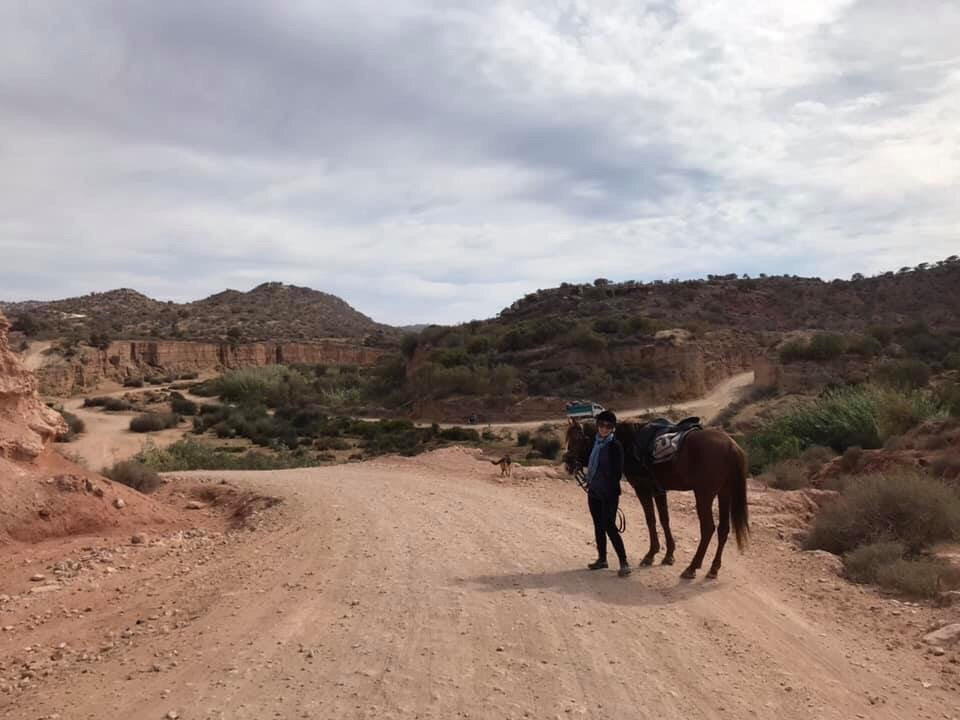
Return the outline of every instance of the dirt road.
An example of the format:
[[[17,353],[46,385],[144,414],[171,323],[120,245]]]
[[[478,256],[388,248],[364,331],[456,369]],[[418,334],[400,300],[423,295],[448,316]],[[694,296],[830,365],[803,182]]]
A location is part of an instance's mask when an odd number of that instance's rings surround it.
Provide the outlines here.
[[[495,482],[491,467],[457,447],[414,458],[391,458],[344,466],[265,473],[192,473],[209,479],[251,484],[287,500],[273,520],[276,528],[208,542],[199,549],[167,545],[126,546],[120,571],[82,576],[53,595],[19,595],[2,607],[4,624],[15,628],[0,635],[0,676],[52,651],[86,653],[90,659],[57,667],[45,679],[38,670],[24,690],[0,695],[0,718],[84,718],[247,718],[741,718],[947,718],[960,714],[948,657],[934,658],[912,647],[932,613],[878,597],[837,579],[816,557],[795,551],[778,538],[779,510],[754,491],[754,550],[743,557],[730,549],[719,581],[680,582],[679,573],[695,544],[690,497],[670,495],[680,547],[677,566],[640,569],[627,579],[583,569],[593,555],[589,520],[580,488],[555,478]],[[630,522],[625,542],[634,559],[645,549],[638,502],[625,494],[623,504]],[[35,567],[17,563],[2,592],[23,592]]]
[[[707,423],[729,404],[740,397],[754,381],[754,371],[748,371],[731,376],[716,386],[706,395],[698,399],[666,405],[638,407],[623,409],[614,405],[610,408],[621,418],[651,414],[670,414],[675,421],[682,419],[681,415],[698,415]],[[488,425],[493,428],[534,429],[546,422],[566,422],[566,416],[559,415],[553,418],[512,422],[495,422]],[[455,423],[443,423],[440,427],[454,427]]]

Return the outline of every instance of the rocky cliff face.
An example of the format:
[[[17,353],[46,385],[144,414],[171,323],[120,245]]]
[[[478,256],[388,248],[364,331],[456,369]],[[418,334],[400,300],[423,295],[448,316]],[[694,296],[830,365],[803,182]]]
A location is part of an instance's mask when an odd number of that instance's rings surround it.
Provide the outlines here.
[[[42,452],[46,443],[67,429],[62,417],[44,405],[37,396],[38,386],[37,378],[27,371],[8,345],[9,322],[0,313],[0,457],[15,460],[32,460]]]
[[[347,341],[333,339],[306,343],[254,343],[250,344],[204,343],[180,341],[132,341],[111,343],[104,351],[84,346],[73,358],[52,360],[37,370],[42,391],[51,395],[66,395],[93,390],[105,381],[122,382],[125,378],[193,372],[219,372],[225,370],[274,364],[347,365],[373,365],[382,354],[382,350]]]
[[[9,323],[0,313],[0,547],[11,542],[31,542],[51,537],[89,533],[120,532],[167,526],[179,519],[177,513],[125,486],[114,483],[61,457],[48,443],[58,435],[68,430],[61,416],[44,405],[37,396],[38,381],[10,349],[8,342]]]

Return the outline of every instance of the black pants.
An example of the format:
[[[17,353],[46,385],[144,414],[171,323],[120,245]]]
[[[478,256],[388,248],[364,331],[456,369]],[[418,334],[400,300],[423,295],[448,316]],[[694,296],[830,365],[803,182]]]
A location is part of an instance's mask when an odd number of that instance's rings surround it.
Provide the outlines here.
[[[608,535],[621,564],[626,563],[626,553],[621,536],[616,526],[616,521],[619,497],[601,498],[588,493],[588,504],[594,525],[597,550],[599,559],[606,560],[607,540]]]

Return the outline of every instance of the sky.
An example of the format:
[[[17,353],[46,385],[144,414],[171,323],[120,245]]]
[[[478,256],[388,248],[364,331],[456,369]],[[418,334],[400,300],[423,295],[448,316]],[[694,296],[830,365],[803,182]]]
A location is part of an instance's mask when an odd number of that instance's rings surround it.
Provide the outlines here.
[[[381,0],[252,2],[245,0],[88,0],[78,3],[0,0],[0,300],[53,299],[128,286],[161,300],[190,301],[227,288],[247,290],[264,281],[282,281],[334,293],[378,321],[392,324],[461,322],[492,316],[527,292],[568,282],[686,278],[734,272],[836,277],[875,273],[948,257],[960,249],[960,3],[949,1],[744,0],[610,1]]]

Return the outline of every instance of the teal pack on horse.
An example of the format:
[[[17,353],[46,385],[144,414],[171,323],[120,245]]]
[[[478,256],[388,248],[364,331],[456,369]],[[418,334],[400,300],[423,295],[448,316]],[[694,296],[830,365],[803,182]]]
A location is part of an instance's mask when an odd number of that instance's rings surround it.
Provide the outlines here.
[[[663,564],[672,564],[675,545],[669,525],[669,518],[665,490],[693,491],[700,525],[700,541],[691,563],[680,576],[690,580],[701,567],[707,548],[715,530],[718,536],[717,550],[707,578],[716,578],[721,566],[722,554],[732,523],[738,547],[742,551],[746,546],[749,534],[746,486],[747,464],[745,453],[727,433],[716,429],[703,429],[688,433],[671,460],[654,464],[648,462],[651,434],[649,425],[623,422],[616,427],[616,435],[625,450],[624,475],[633,488],[642,505],[650,534],[650,549],[640,564],[650,565],[660,549],[654,511],[655,503],[664,529],[667,546]],[[565,468],[571,475],[587,464],[595,438],[595,427],[571,420],[566,437]],[[719,498],[719,527],[713,520],[713,498]]]

